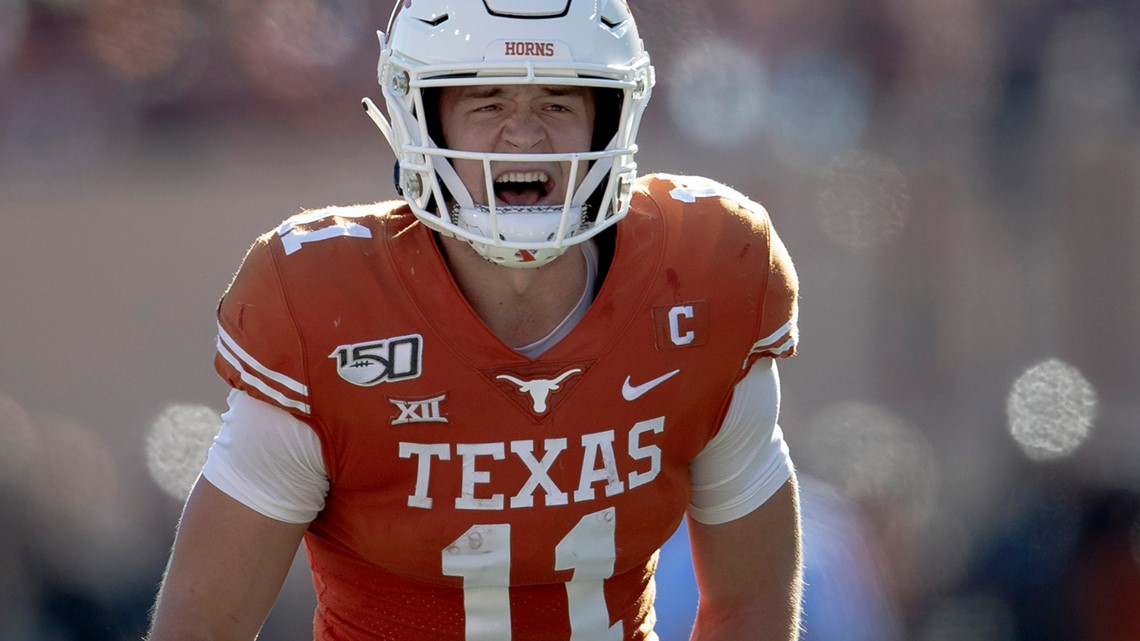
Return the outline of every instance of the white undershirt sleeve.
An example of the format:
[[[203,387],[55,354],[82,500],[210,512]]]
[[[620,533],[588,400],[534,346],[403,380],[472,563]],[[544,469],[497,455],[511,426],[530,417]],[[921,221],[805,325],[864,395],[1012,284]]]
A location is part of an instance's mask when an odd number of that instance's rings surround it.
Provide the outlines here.
[[[239,502],[270,518],[289,523],[307,523],[313,520],[323,507],[329,486],[319,439],[310,427],[281,408],[254,398],[239,390],[232,390],[228,396],[229,409],[223,414],[221,428],[210,449],[202,473],[208,481]]]
[[[731,403],[719,432],[690,464],[692,495],[687,514],[696,521],[706,524],[720,524],[743,517],[762,505],[790,478],[793,468],[788,448],[778,423],[780,392],[778,371],[772,358],[759,359],[734,389]]]

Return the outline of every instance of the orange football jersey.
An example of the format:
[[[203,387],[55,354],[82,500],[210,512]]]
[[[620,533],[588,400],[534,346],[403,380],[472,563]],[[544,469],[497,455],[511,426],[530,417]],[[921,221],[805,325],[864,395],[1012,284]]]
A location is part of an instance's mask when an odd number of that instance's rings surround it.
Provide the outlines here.
[[[498,340],[472,311],[450,276],[431,233],[400,203],[327,210],[292,218],[254,244],[219,307],[218,371],[232,386],[289,411],[316,431],[331,484],[326,504],[305,535],[318,601],[314,631],[319,641],[408,640],[652,639],[655,553],[678,526],[690,499],[688,464],[717,432],[735,385],[755,358],[792,355],[796,346],[796,277],[790,260],[762,208],[717,183],[697,178],[650,176],[639,179],[628,216],[617,225],[615,257],[588,314],[569,335],[535,360],[524,357]]]

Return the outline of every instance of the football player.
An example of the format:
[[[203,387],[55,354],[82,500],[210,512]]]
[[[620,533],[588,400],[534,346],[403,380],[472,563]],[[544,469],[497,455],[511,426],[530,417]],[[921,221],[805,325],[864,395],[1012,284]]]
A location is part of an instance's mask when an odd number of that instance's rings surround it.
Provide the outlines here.
[[[381,42],[379,79],[386,109],[364,105],[395,151],[400,202],[313,211],[290,219],[255,241],[219,306],[216,369],[232,388],[223,424],[183,515],[152,623],[151,641],[254,639],[274,601],[301,540],[306,546],[317,597],[313,635],[321,641],[654,640],[656,552],[686,517],[700,597],[693,639],[796,639],[801,588],[799,512],[794,472],[777,420],[780,396],[775,360],[797,350],[797,281],[791,261],[763,208],[727,186],[696,177],[635,174],[636,133],[656,79],[624,0],[400,0]]]

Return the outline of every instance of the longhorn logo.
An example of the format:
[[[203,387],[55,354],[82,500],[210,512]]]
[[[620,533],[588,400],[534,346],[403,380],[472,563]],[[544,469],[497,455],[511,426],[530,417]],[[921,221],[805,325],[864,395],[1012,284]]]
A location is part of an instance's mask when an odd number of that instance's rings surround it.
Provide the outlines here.
[[[509,382],[516,386],[521,394],[529,394],[533,403],[533,411],[537,414],[544,414],[548,409],[548,399],[550,394],[560,389],[563,382],[572,375],[579,374],[584,370],[580,368],[573,368],[552,379],[537,379],[525,381],[510,375],[504,374],[497,376],[497,379]]]

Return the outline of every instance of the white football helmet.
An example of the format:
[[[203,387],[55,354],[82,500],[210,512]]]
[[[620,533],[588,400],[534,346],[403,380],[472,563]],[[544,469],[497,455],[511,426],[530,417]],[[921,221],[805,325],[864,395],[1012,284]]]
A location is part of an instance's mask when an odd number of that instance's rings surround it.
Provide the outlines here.
[[[498,265],[536,268],[619,221],[627,212],[636,172],[636,132],[656,78],[626,0],[398,0],[386,32],[379,32],[381,47],[378,74],[388,118],[366,97],[364,107],[390,143],[397,160],[397,186],[417,217],[431,229],[468,241],[480,255]],[[596,149],[575,153],[541,154],[476,153],[445,148],[428,133],[439,105],[425,104],[424,89],[475,85],[550,85],[592,87],[622,96],[609,108],[621,112],[610,115],[601,102],[594,123],[617,122],[614,131],[595,132]],[[569,162],[571,178],[561,206],[496,206],[490,163]],[[489,203],[475,203],[450,162],[454,159],[481,160]]]

